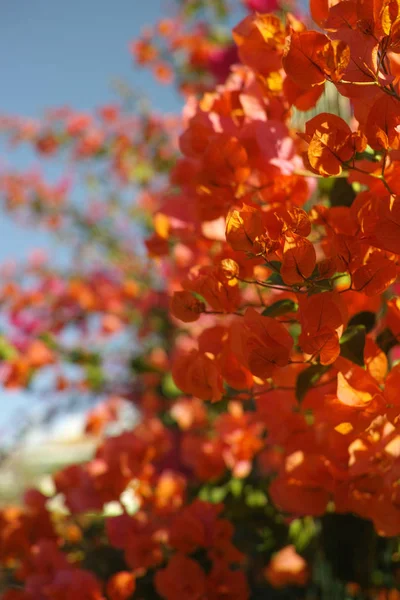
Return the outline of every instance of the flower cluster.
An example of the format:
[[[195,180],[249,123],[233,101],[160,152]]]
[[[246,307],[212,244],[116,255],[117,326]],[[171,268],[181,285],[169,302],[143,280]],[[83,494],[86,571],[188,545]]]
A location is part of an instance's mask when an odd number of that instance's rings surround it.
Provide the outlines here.
[[[400,11],[397,1],[311,0],[311,13],[319,31],[311,29],[289,8],[251,0],[245,2],[248,11],[226,44],[211,38],[212,25],[197,25],[187,33],[187,22],[163,20],[156,27],[171,54],[182,52],[194,85],[179,81],[187,96],[178,144],[175,121],[144,117],[128,120],[114,107],[102,107],[97,119],[68,112],[41,126],[4,120],[4,127],[45,155],[63,150],[78,163],[92,160],[103,169],[104,208],[82,213],[67,199],[68,185],[49,187],[38,176],[5,174],[0,183],[7,207],[32,210],[39,218],[58,217],[61,230],[80,229],[85,260],[77,273],[60,274],[40,263],[30,268],[27,286],[17,286],[12,272],[0,292],[7,332],[0,344],[3,384],[29,386],[34,375],[46,367],[58,371],[56,389],[88,389],[112,399],[89,412],[86,431],[100,438],[94,457],[85,464],[71,465],[54,474],[51,497],[29,490],[21,508],[7,507],[0,512],[0,561],[4,568],[5,600],[123,600],[155,597],[167,600],[245,600],[274,592],[277,598],[297,597],[297,587],[305,587],[312,598],[333,598],[342,580],[342,598],[398,598],[400,515],[400,308],[398,283],[400,246],[400,142]],[[147,228],[145,266],[130,242],[134,233],[120,217],[130,213],[122,193],[140,185],[141,226]],[[152,65],[163,80],[170,76],[151,30],[131,46],[139,64]],[[136,427],[108,436],[108,424],[118,419],[117,396],[133,403],[141,413]],[[84,377],[71,383],[61,369],[69,362],[83,368]],[[224,54],[223,69],[216,74],[212,62],[215,52]],[[94,246],[101,257],[102,270],[92,256]],[[103,339],[114,341],[111,358]],[[192,10],[209,10],[207,1]],[[141,347],[131,349],[134,335]]]

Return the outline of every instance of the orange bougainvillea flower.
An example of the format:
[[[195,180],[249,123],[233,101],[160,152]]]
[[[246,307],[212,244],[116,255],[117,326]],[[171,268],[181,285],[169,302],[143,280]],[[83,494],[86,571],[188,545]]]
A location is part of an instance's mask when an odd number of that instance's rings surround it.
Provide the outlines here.
[[[238,285],[236,279],[231,277],[229,273],[222,268],[205,266],[198,269],[194,269],[190,271],[188,277],[182,281],[182,286],[186,290],[201,295],[213,310],[224,312],[234,312],[240,302],[240,294]]]
[[[8,589],[10,590],[6,590],[2,596],[2,600],[32,600],[32,595],[28,592],[27,592],[22,589]]]
[[[243,562],[243,556],[232,543],[234,528],[230,521],[218,517],[223,506],[197,500],[188,506],[172,521],[169,533],[169,545],[181,553],[190,554],[200,548],[205,548],[209,557],[216,561],[224,560],[228,563],[239,563]]]
[[[33,597],[41,598],[46,597],[56,600],[63,600],[66,598],[74,598],[77,600],[106,600],[101,591],[100,583],[94,575],[90,571],[74,568],[62,569],[56,571],[50,581],[46,582],[46,578],[43,578],[43,592],[46,593],[42,595],[40,588],[33,583],[32,587]]]
[[[30,364],[32,368],[39,368],[51,364],[55,362],[55,357],[53,352],[40,340],[34,340],[29,346],[26,350],[25,355],[25,359],[27,359]]]
[[[367,336],[364,348],[364,360],[366,368],[369,374],[380,384],[384,383],[388,369],[388,360],[386,355],[370,336]]]
[[[238,389],[249,389],[253,384],[253,378],[251,372],[247,369],[244,366],[238,359],[232,350],[230,341],[227,340],[227,342],[222,351],[219,357],[219,365],[221,370],[221,374],[226,383],[231,387]]]
[[[206,149],[202,158],[202,165],[205,179],[208,183],[214,186],[230,186],[244,182],[248,177],[250,173],[250,169],[248,163],[248,156],[244,147],[236,137],[221,133],[213,136],[210,141]]]
[[[400,136],[398,130],[400,126],[400,117],[398,104],[398,100],[389,95],[383,94],[379,96],[371,107],[365,126],[365,133],[367,137],[369,145],[376,150],[398,149],[400,142]]]
[[[267,231],[263,221],[262,213],[258,208],[245,204],[239,209],[235,208],[230,211],[227,217],[226,226],[226,240],[234,250],[249,252],[253,252],[254,242]]]
[[[342,326],[347,322],[348,314],[347,307],[345,301],[338,292],[325,292],[307,297],[299,297],[300,319],[305,330],[311,333],[315,333],[324,327],[332,330],[336,330]]]
[[[294,234],[286,236],[283,248],[283,259],[280,271],[281,276],[284,282],[289,285],[302,283],[313,273],[316,262],[316,253],[313,244],[305,238]]]
[[[145,240],[146,247],[150,256],[154,257],[165,256],[169,253],[169,245],[168,240],[156,234],[154,234]]]
[[[191,559],[181,554],[175,554],[170,560],[165,568],[158,571],[155,576],[155,586],[157,591],[164,600],[203,600],[206,592],[206,575],[198,563]]]
[[[315,23],[321,27],[323,26],[328,17],[329,13],[330,4],[329,0],[310,0],[310,9],[311,15]]]
[[[9,361],[7,365],[7,369],[5,374],[3,374],[2,381],[4,387],[8,389],[12,389],[22,387],[26,387],[29,381],[32,371],[31,365],[28,360],[23,357],[17,357]]]
[[[246,64],[262,75],[268,75],[269,73],[279,71],[281,64],[281,59],[284,48],[285,38],[285,31],[283,23],[276,15],[270,14],[254,14],[248,16],[235,27],[233,31],[233,38],[239,50],[239,56],[243,63]]]
[[[353,272],[352,276],[353,288],[358,291],[362,291],[368,296],[375,296],[384,292],[390,285],[394,283],[398,275],[398,269],[395,263],[388,258],[376,252],[370,255],[368,259],[364,265]]]
[[[309,577],[309,573],[306,561],[296,551],[294,545],[288,545],[274,555],[265,571],[265,576],[269,582],[274,587],[278,588],[292,585],[303,586],[307,583]]]
[[[200,158],[204,153],[212,136],[215,134],[212,123],[208,115],[203,112],[200,112],[190,119],[188,126],[179,139],[180,151],[186,156],[192,158]]]
[[[387,313],[386,317],[387,325],[395,337],[396,338],[400,339],[400,298],[395,297],[388,301],[387,306]]]
[[[272,374],[277,367],[288,364],[290,354],[293,344],[292,338],[288,332],[282,324],[272,318],[260,315],[257,311],[252,308],[248,308],[243,318],[234,322],[231,329],[232,349],[239,360],[252,373],[258,377],[267,378]]]
[[[339,337],[348,318],[346,305],[344,299],[336,292],[326,292],[313,295],[307,298],[299,297],[300,315],[300,322],[302,326],[302,332],[299,339],[299,343],[304,352],[314,356],[319,354],[321,363],[324,364],[330,364],[335,361],[340,352]]]
[[[324,514],[328,503],[330,499],[330,495],[328,491],[317,485],[304,483],[300,474],[299,478],[283,477],[279,477],[272,482],[269,490],[271,498],[275,505],[281,510],[291,515],[312,515],[316,516]]]
[[[331,81],[336,82],[340,81],[348,66],[350,61],[350,48],[343,40],[332,40],[323,48],[321,59],[322,57],[324,71],[327,77]]]
[[[206,546],[206,533],[204,525],[190,509],[189,507],[176,517],[174,521],[172,522],[169,534],[169,543],[172,547],[180,552],[187,554],[194,552],[197,548]]]
[[[110,599],[111,600],[128,600],[133,594],[135,590],[136,584],[134,575],[131,573],[126,571],[122,571],[112,576],[107,585],[107,593]]]
[[[170,302],[170,308],[172,315],[184,322],[192,322],[197,320],[205,309],[205,304],[197,299],[193,294],[187,291],[174,292]]]
[[[342,171],[342,164],[352,158],[356,151],[360,151],[365,148],[365,140],[356,136],[344,120],[335,115],[327,113],[321,113],[306,123],[305,133],[300,136],[309,143],[306,159],[307,166],[313,171],[323,176],[339,175]]]
[[[295,106],[298,109],[302,111],[307,111],[314,107],[324,91],[324,85],[317,85],[310,88],[304,88],[299,85],[289,77],[284,80],[283,87],[286,96],[290,104]]]
[[[193,395],[203,400],[210,400],[214,402],[222,398],[224,389],[222,379],[215,357],[210,353],[202,353],[193,349],[190,353],[179,356],[173,361],[172,373],[175,383],[184,393]]]
[[[328,70],[335,71],[341,69],[344,71],[346,60],[348,64],[349,57],[345,58],[345,48],[336,48],[336,51],[328,37],[321,33],[314,31],[304,31],[302,32],[292,32],[287,49],[283,58],[283,67],[290,78],[301,88],[306,89],[324,83],[328,74]]]
[[[146,532],[147,533],[135,533],[129,540],[125,548],[125,557],[127,565],[132,569],[144,572],[161,564],[163,560],[162,550],[159,541],[155,537]]]
[[[384,394],[390,418],[393,422],[397,422],[400,414],[400,396],[399,392],[400,378],[400,364],[397,364],[390,372],[386,380]]]
[[[248,600],[250,597],[249,587],[245,575],[242,571],[230,569],[228,565],[223,561],[214,562],[213,568],[208,577],[207,584],[207,600],[221,600],[229,598],[229,600]]]
[[[286,456],[281,471],[276,479],[271,483],[269,490],[272,499],[276,506],[285,512],[292,515],[322,515],[325,511],[331,496],[333,480],[323,456],[313,454],[309,451],[297,450]]]
[[[210,439],[206,436],[191,434],[186,434],[182,443],[182,458],[184,465],[188,466],[194,473],[197,478],[201,481],[208,482],[217,479],[222,476],[226,469],[225,462],[222,455],[223,445],[221,441],[217,439]]]
[[[352,387],[351,385],[342,373],[338,372],[337,396],[340,402],[343,404],[357,408],[364,408],[367,404],[371,402],[373,398],[372,394],[368,391]]]
[[[201,400],[194,398],[181,398],[176,401],[171,408],[170,413],[173,418],[177,423],[180,429],[184,431],[203,426],[207,423],[207,414],[206,407]]]
[[[320,355],[319,356],[321,364],[326,365],[332,364],[340,354],[339,336],[337,332],[326,327],[325,327],[312,334],[306,331],[301,333],[299,340],[299,344],[305,353],[313,357]]]
[[[373,419],[382,409],[384,405],[384,400],[382,392],[377,382],[369,373],[361,367],[340,356],[335,362],[335,366],[339,371],[337,378],[337,384],[336,397],[342,407],[348,407],[347,413],[352,416],[355,426],[357,418],[360,422],[365,418],[365,423],[370,423]],[[340,413],[339,407],[335,410]]]
[[[400,254],[400,196],[391,196],[383,199],[377,199],[378,212],[372,226],[373,244],[389,252]]]

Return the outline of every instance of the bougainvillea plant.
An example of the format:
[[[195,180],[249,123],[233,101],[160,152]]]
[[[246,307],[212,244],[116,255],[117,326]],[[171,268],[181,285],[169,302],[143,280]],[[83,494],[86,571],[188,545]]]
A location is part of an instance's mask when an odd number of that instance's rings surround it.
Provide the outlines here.
[[[400,247],[400,6],[396,0],[311,0],[311,19],[274,0],[246,0],[240,21],[227,36],[216,25],[217,18],[229,22],[239,7],[220,1],[179,2],[179,13],[145,32],[130,48],[139,64],[150,67],[162,82],[175,80],[186,101],[181,118],[172,119],[118,105],[103,106],[94,116],[65,109],[51,113],[41,122],[3,117],[2,130],[15,143],[28,143],[43,158],[63,159],[71,176],[51,185],[38,172],[2,172],[0,184],[4,209],[20,220],[48,227],[72,248],[74,268],[63,269],[38,257],[20,272],[3,270],[1,293],[3,333],[0,345],[2,382],[5,387],[30,387],[44,373],[49,395],[91,395],[104,400],[88,414],[87,431],[101,437],[94,459],[54,473],[52,494],[28,489],[22,505],[4,507],[0,513],[0,583],[3,600],[116,600],[399,599],[400,595],[400,303],[398,282]],[[122,398],[138,408],[138,425],[111,436],[107,425],[117,418]],[[88,187],[85,201],[71,200],[76,178]],[[137,239],[145,232],[145,253]]]

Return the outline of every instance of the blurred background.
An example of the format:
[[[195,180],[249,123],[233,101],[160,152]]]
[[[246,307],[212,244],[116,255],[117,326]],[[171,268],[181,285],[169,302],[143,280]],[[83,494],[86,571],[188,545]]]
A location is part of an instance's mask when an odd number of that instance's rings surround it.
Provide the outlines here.
[[[172,86],[159,85],[150,72],[136,67],[130,49],[131,41],[138,37],[144,26],[155,22],[172,8],[166,0],[119,0],[115,3],[104,0],[90,0],[52,3],[45,0],[15,2],[11,0],[3,0],[0,28],[0,74],[1,78],[0,113],[6,115],[40,118],[51,108],[65,107],[89,113],[101,104],[114,103],[126,85],[133,93],[146,96],[155,109],[163,113],[178,113],[183,102]],[[42,425],[42,411],[35,403],[35,392],[1,389],[0,394],[0,444],[6,454],[14,431],[27,418],[30,424],[22,445],[3,460],[0,466],[0,503],[14,499],[27,484],[36,483],[42,475],[64,464],[89,458],[97,441],[82,435],[82,414],[78,410],[64,414],[53,422],[50,428]],[[66,248],[59,245],[52,236],[38,227],[24,227],[2,211],[0,221],[0,264],[13,268],[16,264],[30,260],[42,249],[55,260],[67,264],[71,259]],[[18,169],[22,170],[39,168],[39,157],[26,145],[11,148],[7,140],[0,139],[0,170]],[[60,174],[58,160],[46,160],[46,178],[55,181]]]
[[[134,62],[129,48],[132,41],[138,38],[143,27],[154,23],[174,7],[166,0],[118,0],[117,4],[102,0],[87,0],[83,2],[53,3],[42,0],[33,3],[27,0],[16,3],[11,0],[3,0],[2,5],[2,19],[0,25],[0,73],[2,80],[0,107],[1,114],[41,118],[46,110],[67,106],[79,111],[92,111],[101,104],[116,101],[120,84],[128,85],[133,91],[146,96],[157,111],[177,113],[182,104],[182,100],[175,91],[174,87],[158,84],[150,72],[139,68]],[[26,258],[32,249],[49,243],[49,239],[35,231],[21,231],[12,221],[0,220],[0,260]],[[1,150],[1,166],[12,165],[24,167],[31,166],[35,159],[25,146],[10,154],[8,147],[3,144]]]

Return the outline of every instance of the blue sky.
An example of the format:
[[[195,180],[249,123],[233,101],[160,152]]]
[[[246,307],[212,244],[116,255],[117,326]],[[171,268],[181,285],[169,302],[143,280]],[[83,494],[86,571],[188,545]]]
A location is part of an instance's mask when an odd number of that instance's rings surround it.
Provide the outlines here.
[[[141,71],[134,72],[128,48],[129,42],[139,35],[142,26],[155,21],[169,10],[167,0],[119,0],[115,3],[104,0],[86,0],[67,2],[40,0],[3,0],[0,30],[0,71],[2,79],[1,109],[17,113],[38,116],[45,107],[68,104],[81,109],[89,109],[112,98],[109,82],[116,76],[125,79],[133,85],[148,92],[153,98],[157,107],[166,110],[176,110],[176,99],[168,88],[156,89],[149,75]]]
[[[157,85],[148,71],[136,68],[128,49],[129,42],[139,35],[143,26],[153,22],[170,11],[168,0],[119,0],[115,3],[104,0],[86,0],[67,2],[50,2],[46,0],[3,0],[0,27],[0,79],[2,83],[0,98],[0,113],[38,117],[48,108],[67,105],[80,110],[90,110],[97,106],[116,99],[112,84],[116,78],[127,82],[132,89],[144,92],[157,110],[179,112],[181,100],[171,87]],[[0,220],[0,263],[9,258],[23,259],[32,247],[49,244],[49,240],[40,232],[22,230],[2,214]],[[18,167],[35,164],[27,151],[21,150],[10,156],[4,144],[0,144],[0,163]]]
[[[165,112],[178,112],[181,107],[181,100],[168,86],[157,86],[149,72],[135,68],[128,47],[130,41],[139,35],[141,29],[144,25],[153,23],[168,12],[168,0],[119,0],[113,3],[106,0],[73,0],[69,2],[42,0],[3,0],[1,8],[0,33],[0,114],[8,114],[38,117],[48,108],[67,105],[80,110],[90,110],[97,106],[116,99],[111,83],[116,78],[123,80],[136,90],[145,92],[156,109]],[[51,240],[43,232],[21,228],[5,215],[0,212],[0,264],[9,259],[23,260],[34,247],[51,248]],[[2,394],[0,396],[0,436],[2,427],[31,399],[22,393]],[[21,150],[11,156],[0,141],[0,165],[8,164],[15,167],[33,165],[30,153]]]

